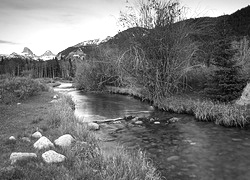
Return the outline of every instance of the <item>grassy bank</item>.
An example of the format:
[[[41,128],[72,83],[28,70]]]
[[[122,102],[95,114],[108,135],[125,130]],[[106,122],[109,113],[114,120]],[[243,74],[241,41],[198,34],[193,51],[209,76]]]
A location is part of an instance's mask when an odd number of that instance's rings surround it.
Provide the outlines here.
[[[99,141],[96,137],[94,132],[90,131],[87,127],[85,123],[80,122],[74,115],[71,97],[63,96],[54,104],[50,103],[54,94],[51,92],[43,92],[40,94],[21,101],[21,105],[1,105],[1,108],[5,108],[4,114],[1,114],[1,122],[5,127],[1,127],[0,160],[0,179],[23,179],[32,180],[37,179],[41,180],[50,179],[56,179],[60,180],[65,179],[69,180],[78,179],[112,180],[123,179],[141,179],[156,180],[160,179],[160,175],[156,171],[154,167],[148,160],[144,153],[140,151],[131,152],[120,146],[114,147],[112,153],[105,153]],[[66,161],[59,164],[47,164],[43,162],[41,155],[45,150],[36,151],[33,147],[33,143],[37,140],[31,138],[31,142],[28,143],[21,140],[22,137],[29,137],[37,128],[41,130],[43,135],[53,141],[61,135],[68,133],[74,137],[75,141],[70,148],[62,149],[55,147],[54,150],[66,156]],[[22,161],[14,165],[10,165],[9,158],[11,152],[36,152],[38,156],[37,160]],[[17,142],[12,144],[8,142],[8,137],[13,135],[17,138]]]
[[[234,104],[216,103],[212,101],[206,99],[202,100],[195,98],[184,96],[178,95],[180,96],[176,96],[155,101],[154,99],[153,104],[158,108],[167,111],[178,113],[185,113],[194,115],[197,120],[202,121],[211,121],[217,124],[229,127],[243,127],[249,124],[250,116],[249,110],[244,107]],[[108,91],[112,93],[126,94],[141,98],[142,100],[148,98],[143,96],[138,89],[121,88],[111,87],[107,87]],[[147,99],[151,101],[153,99]]]
[[[69,170],[69,176],[75,179],[114,179],[112,180],[121,179],[160,179],[160,176],[156,173],[156,169],[148,162],[144,153],[140,151],[134,152],[127,152],[124,148],[120,147],[116,147],[113,152],[112,156],[106,156],[105,153],[99,145],[94,133],[88,130],[86,124],[80,122],[74,115],[71,107],[70,106],[70,101],[69,97],[65,96],[59,102],[55,104],[51,113],[50,122],[49,120],[50,127],[57,127],[61,134],[69,133],[73,135],[76,139],[76,143],[70,148],[66,149],[65,153],[68,158],[67,162],[64,166]],[[62,175],[62,179],[66,176]],[[83,143],[81,142],[86,142],[87,144]]]

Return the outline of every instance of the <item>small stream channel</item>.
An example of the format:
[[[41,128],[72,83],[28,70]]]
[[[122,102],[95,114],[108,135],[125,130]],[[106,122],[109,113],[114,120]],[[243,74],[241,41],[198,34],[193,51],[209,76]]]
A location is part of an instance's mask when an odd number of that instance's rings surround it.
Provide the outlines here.
[[[140,148],[145,150],[163,176],[167,179],[182,180],[190,179],[213,180],[232,180],[245,180],[250,179],[250,131],[245,129],[231,128],[227,128],[216,125],[212,123],[199,122],[195,120],[193,116],[176,114],[159,111],[147,104],[128,96],[110,94],[92,93],[84,93],[71,88],[69,83],[64,83],[54,90],[61,92],[66,92],[72,96],[76,104],[76,116],[83,117],[85,121],[100,120],[122,117],[129,115],[141,117],[158,119],[161,124],[147,123],[143,123],[143,125],[133,125],[127,122],[121,122],[122,125],[114,124],[117,128],[109,134],[114,140],[130,148]],[[181,118],[178,122],[168,123],[166,122],[173,117]]]

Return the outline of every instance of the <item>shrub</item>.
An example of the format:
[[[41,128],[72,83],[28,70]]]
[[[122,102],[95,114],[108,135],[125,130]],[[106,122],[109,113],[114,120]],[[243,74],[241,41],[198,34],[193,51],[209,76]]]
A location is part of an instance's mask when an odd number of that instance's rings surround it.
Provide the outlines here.
[[[32,79],[29,77],[11,77],[13,78],[9,78],[1,80],[0,81],[0,102],[5,103],[11,103],[21,99],[26,99],[30,96],[32,96],[41,91],[45,91],[49,88],[45,85],[36,80]]]

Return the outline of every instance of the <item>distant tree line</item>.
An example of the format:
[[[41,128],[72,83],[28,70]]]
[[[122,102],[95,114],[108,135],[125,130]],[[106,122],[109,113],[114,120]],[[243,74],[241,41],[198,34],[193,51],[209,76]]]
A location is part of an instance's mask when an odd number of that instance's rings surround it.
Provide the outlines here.
[[[0,75],[3,74],[8,74],[12,76],[30,76],[34,78],[53,78],[57,77],[66,78],[74,77],[76,66],[72,60],[71,59],[67,59],[61,58],[63,59],[59,60],[56,58],[46,61],[26,59],[18,58],[9,58],[4,57],[0,58]]]

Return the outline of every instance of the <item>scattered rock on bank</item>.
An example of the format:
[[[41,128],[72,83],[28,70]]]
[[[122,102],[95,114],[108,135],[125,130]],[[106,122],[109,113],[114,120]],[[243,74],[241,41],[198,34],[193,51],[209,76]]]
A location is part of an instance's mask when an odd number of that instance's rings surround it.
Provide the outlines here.
[[[54,144],[57,146],[59,146],[63,148],[71,146],[71,145],[74,140],[74,139],[70,134],[66,134],[59,137],[59,138],[54,141]]]
[[[13,164],[17,161],[21,160],[25,160],[33,158],[37,158],[37,155],[34,153],[27,153],[17,152],[13,152],[12,154],[11,152],[10,158],[11,164]]]
[[[11,141],[16,141],[16,138],[14,136],[10,136],[9,139]]]
[[[42,137],[42,134],[38,131],[37,131],[31,135],[33,136],[31,137],[38,139]]]
[[[45,162],[50,164],[51,163],[59,163],[65,161],[66,157],[63,155],[58,153],[53,150],[49,150],[42,154],[42,158]]]
[[[46,149],[52,147],[54,147],[53,143],[47,138],[47,137],[43,136],[35,142],[33,146],[34,146],[34,148],[41,150],[42,149]]]
[[[93,122],[89,122],[91,123],[88,123],[88,128],[91,130],[99,130],[100,128],[99,124]]]
[[[53,96],[53,99],[58,99],[59,97],[59,95],[57,94]]]

